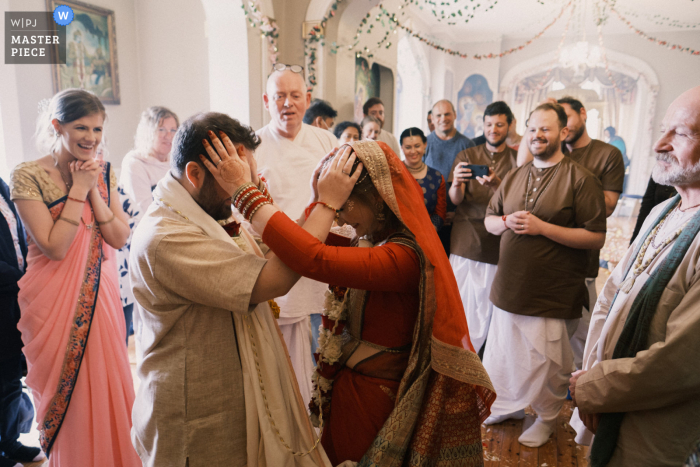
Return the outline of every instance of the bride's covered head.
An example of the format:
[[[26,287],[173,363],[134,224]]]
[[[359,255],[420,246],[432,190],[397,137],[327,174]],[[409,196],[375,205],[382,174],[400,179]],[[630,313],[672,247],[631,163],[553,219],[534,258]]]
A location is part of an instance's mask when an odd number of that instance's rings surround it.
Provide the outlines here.
[[[338,211],[338,222],[341,226],[347,224],[352,226],[360,237],[369,237],[374,243],[383,240],[390,234],[403,229],[403,224],[389,207],[378,190],[368,170],[364,166],[358,180],[348,199]],[[350,175],[354,174],[361,162],[359,156],[354,163]],[[327,165],[337,155],[333,155],[326,161]]]

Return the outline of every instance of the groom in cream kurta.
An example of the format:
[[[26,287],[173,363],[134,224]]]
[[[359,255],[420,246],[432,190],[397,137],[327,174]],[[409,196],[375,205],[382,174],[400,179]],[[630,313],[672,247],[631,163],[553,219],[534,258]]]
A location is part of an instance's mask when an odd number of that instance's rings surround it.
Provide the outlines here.
[[[329,131],[304,124],[302,120],[310,101],[310,97],[301,74],[287,70],[273,72],[268,80],[264,101],[271,117],[271,123],[257,131],[262,143],[255,152],[259,172],[267,180],[270,192],[278,206],[292,219],[300,218],[311,197],[310,178],[319,161],[334,148],[338,146],[337,138]],[[287,295],[276,300],[280,308],[279,325],[284,337],[304,401],[308,406],[312,390],[312,376],[315,363],[312,358],[311,331],[318,337],[318,327],[327,285],[302,277]]]
[[[217,221],[231,215],[230,198],[196,159],[204,151],[200,143],[209,129],[224,129],[236,145],[235,135],[247,134],[238,150],[250,153],[257,145],[257,139],[250,129],[222,114],[200,114],[183,123],[174,140],[171,170],[154,190],[154,201],[134,233],[131,254],[131,280],[138,306],[134,315],[138,375],[141,381],[133,410],[132,441],[145,466],[257,466],[312,467],[329,465],[321,447],[304,457],[295,457],[281,442],[280,437],[296,451],[308,451],[316,441],[276,324],[266,298],[253,304],[254,289],[266,277],[271,284],[284,283],[280,290],[267,286],[271,293],[288,291],[298,276],[290,276],[282,270],[272,279],[263,272],[277,258],[265,259],[252,236],[241,228],[240,235],[231,237]],[[274,418],[273,428],[268,409]]]

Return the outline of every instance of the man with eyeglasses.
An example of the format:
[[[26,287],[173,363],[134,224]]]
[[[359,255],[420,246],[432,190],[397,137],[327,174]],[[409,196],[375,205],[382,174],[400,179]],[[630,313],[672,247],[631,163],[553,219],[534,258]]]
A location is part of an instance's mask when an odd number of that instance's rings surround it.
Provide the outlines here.
[[[311,96],[305,84],[303,66],[277,63],[268,79],[263,101],[271,117],[270,123],[256,132],[262,142],[255,152],[259,173],[267,180],[270,192],[278,206],[289,216],[294,219],[300,218],[311,196],[310,178],[319,161],[334,148],[338,146],[338,141],[332,132],[303,123],[303,117],[310,104]],[[311,380],[314,368],[313,353],[317,342],[326,285],[303,277],[287,295],[276,300],[280,308],[279,326],[283,334],[305,404],[308,405],[312,390]],[[309,331],[310,327],[313,333],[313,344],[310,346]]]

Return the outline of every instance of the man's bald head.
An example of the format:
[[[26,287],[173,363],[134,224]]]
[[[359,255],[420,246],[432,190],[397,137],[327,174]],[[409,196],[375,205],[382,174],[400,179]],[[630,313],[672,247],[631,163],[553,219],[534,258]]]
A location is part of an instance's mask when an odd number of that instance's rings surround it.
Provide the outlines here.
[[[307,88],[303,77],[301,73],[295,73],[288,69],[280,71],[273,71],[268,77],[266,85],[266,93],[270,95],[274,94],[279,86],[294,88],[305,92]]]
[[[456,111],[454,106],[452,102],[451,101],[446,99],[444,99],[437,101],[433,106],[431,110],[433,112],[434,112],[436,107],[440,106],[441,108],[445,106],[449,106],[451,108],[452,112],[452,113],[456,115]]]
[[[266,92],[263,96],[264,103],[270,114],[272,127],[282,136],[292,140],[301,129],[304,115],[310,104],[311,94],[307,91],[303,75],[287,69],[282,71],[274,71],[268,78]]]
[[[453,104],[448,100],[440,100],[433,105],[431,118],[434,125],[436,134],[442,139],[450,139],[457,133],[454,124],[456,118],[456,113]]]
[[[669,106],[662,123],[662,135],[656,143],[654,149],[656,153],[657,163],[652,172],[652,177],[657,183],[679,187],[687,187],[692,186],[700,189],[700,86],[690,89],[682,94]]]

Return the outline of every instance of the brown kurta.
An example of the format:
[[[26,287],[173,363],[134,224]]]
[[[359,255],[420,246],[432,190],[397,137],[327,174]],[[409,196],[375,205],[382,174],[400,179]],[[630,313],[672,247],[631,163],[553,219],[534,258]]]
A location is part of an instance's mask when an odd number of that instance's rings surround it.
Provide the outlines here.
[[[485,263],[498,264],[500,237],[491,234],[485,229],[484,222],[485,214],[490,200],[494,193],[492,188],[482,185],[475,179],[466,182],[464,199],[456,208],[451,239],[450,252],[468,259]],[[516,164],[517,152],[507,146],[504,151],[497,153],[491,153],[484,144],[460,152],[457,156],[450,172],[448,182],[452,183],[454,171],[458,164],[463,163],[489,166],[500,179],[504,179],[506,175]]]
[[[542,236],[523,235],[507,229],[501,237],[499,266],[491,290],[490,299],[494,305],[506,311],[517,314],[564,319],[580,318],[585,296],[584,280],[586,276],[587,251],[568,247]],[[548,168],[535,168],[532,162],[511,171],[503,181],[491,200],[486,215],[506,215],[526,209],[526,193],[529,177],[531,181],[527,200],[527,210],[545,222],[568,228],[583,228],[590,231],[604,232],[606,228],[604,198],[600,183],[590,172],[567,157],[558,164]]]
[[[624,161],[621,153],[616,147],[594,138],[587,146],[573,150],[567,155],[588,170],[601,181],[603,191],[608,191],[622,193],[625,173]],[[600,250],[589,250],[589,262],[586,277],[594,278],[598,276]]]

